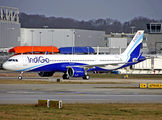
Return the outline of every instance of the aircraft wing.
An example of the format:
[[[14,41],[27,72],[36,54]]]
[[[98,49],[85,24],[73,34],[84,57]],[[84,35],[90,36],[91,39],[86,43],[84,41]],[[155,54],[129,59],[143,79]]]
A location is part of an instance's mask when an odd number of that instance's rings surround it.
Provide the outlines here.
[[[74,66],[77,67],[84,68],[85,71],[87,71],[92,68],[92,69],[96,67],[107,67],[109,65],[116,66],[122,64],[120,65],[125,65],[131,63],[138,63],[136,62],[121,62],[117,63],[111,63],[97,64],[84,65],[78,66]],[[71,66],[66,66],[66,68],[73,67]]]
[[[126,62],[122,62],[120,63],[108,63],[102,64],[98,64],[84,65],[78,67],[86,69],[84,70],[86,71],[91,68],[100,67],[107,67],[105,66],[111,65],[116,66],[120,64],[124,64],[122,65],[126,64]]]

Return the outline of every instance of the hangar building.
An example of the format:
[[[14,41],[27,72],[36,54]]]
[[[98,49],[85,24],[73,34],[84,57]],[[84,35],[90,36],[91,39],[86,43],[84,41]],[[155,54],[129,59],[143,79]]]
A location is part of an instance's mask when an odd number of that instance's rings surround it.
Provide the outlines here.
[[[0,12],[0,67],[1,69],[1,65],[10,55],[6,52],[8,52],[8,48],[14,47],[15,46],[19,46],[20,44],[20,26],[18,14],[19,13],[18,8],[9,7],[1,6],[0,7],[1,11]]]
[[[18,14],[19,13],[18,8],[8,7],[0,6],[1,11],[0,14],[0,48],[5,48],[9,47],[18,46],[20,45],[20,26]]]
[[[59,48],[60,47],[78,46],[101,46],[102,35],[106,34],[105,33],[105,31],[99,31],[89,30],[71,29],[46,29],[25,28],[21,28],[21,46],[33,46],[31,45],[38,46],[51,46],[51,45],[55,46]]]

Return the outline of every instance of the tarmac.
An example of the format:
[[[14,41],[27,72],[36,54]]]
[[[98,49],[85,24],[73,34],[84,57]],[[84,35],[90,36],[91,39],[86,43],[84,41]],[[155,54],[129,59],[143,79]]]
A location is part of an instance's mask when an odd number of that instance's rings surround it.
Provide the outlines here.
[[[73,79],[75,78],[67,80],[63,80],[63,82],[78,82],[78,84],[0,84],[0,104],[36,104],[38,101],[38,99],[42,99],[57,100],[62,100],[64,104],[65,103],[162,103],[162,94],[161,89],[157,89],[139,88],[139,84],[142,83],[162,83],[162,80],[139,79],[102,79],[98,78],[87,80],[82,80],[81,78]],[[50,82],[48,78],[34,77],[24,77],[23,80],[39,80],[48,81]],[[0,80],[5,79],[17,80],[17,77],[1,77]],[[90,82],[93,84],[81,84],[81,82]],[[105,84],[99,84],[101,83],[96,84],[96,82],[105,82]],[[59,78],[55,78],[53,79],[57,79]],[[92,83],[94,82],[95,84]]]

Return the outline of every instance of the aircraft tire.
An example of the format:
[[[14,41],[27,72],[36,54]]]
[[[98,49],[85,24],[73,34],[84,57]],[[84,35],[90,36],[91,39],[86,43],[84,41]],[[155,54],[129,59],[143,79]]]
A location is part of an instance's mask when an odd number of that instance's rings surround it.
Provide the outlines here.
[[[90,78],[90,76],[88,75],[84,75],[82,78],[86,80],[89,80]]]
[[[65,79],[69,79],[69,76],[67,74],[63,74],[62,78]]]
[[[21,80],[22,78],[22,76],[19,76],[18,79]]]

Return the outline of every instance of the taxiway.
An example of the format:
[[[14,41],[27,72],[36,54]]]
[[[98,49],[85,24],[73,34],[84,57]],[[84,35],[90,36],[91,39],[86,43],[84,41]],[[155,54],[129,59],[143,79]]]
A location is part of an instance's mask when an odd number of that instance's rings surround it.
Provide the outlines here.
[[[63,100],[63,103],[162,103],[162,94],[161,89],[147,89],[133,88],[135,87],[139,87],[139,83],[150,83],[148,82],[156,83],[154,82],[162,83],[162,80],[154,80],[124,79],[92,79],[92,78],[86,82],[94,82],[98,81],[107,82],[118,82],[115,84],[63,84],[0,84],[0,104],[36,104],[38,101],[38,99]],[[85,80],[77,79],[73,79],[69,81],[72,81],[85,82]],[[26,78],[23,80],[31,80],[30,78]],[[62,82],[66,82],[70,80],[65,80]],[[118,84],[119,82],[124,84]],[[40,79],[36,79],[34,80],[38,80]]]

